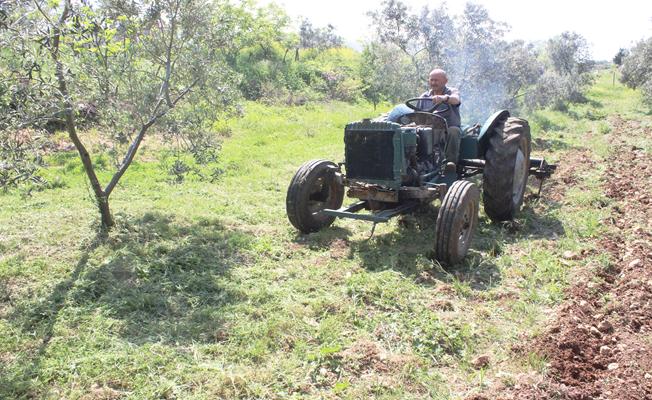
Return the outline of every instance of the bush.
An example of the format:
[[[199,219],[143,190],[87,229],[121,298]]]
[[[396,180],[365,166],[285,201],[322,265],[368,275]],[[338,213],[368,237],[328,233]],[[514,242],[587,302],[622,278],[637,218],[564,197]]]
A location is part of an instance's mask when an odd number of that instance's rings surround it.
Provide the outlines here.
[[[640,88],[643,94],[644,102],[652,107],[652,37],[638,43],[623,60],[621,68],[621,82],[632,88]]]

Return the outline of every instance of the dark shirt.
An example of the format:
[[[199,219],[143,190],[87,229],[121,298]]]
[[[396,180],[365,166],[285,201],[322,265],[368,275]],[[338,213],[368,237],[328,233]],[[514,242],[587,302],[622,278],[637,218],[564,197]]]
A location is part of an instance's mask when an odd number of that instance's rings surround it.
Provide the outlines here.
[[[440,103],[435,110],[443,110],[448,108],[448,110],[437,114],[441,115],[447,122],[448,126],[452,126],[461,127],[461,120],[459,108],[461,104],[453,105],[445,103]],[[423,100],[419,101],[417,106],[422,110],[427,110],[433,107],[434,104],[430,101]],[[443,95],[450,95],[453,93],[453,90],[457,91],[456,89],[445,86]],[[420,97],[432,98],[434,95],[431,90],[430,90],[423,93]]]

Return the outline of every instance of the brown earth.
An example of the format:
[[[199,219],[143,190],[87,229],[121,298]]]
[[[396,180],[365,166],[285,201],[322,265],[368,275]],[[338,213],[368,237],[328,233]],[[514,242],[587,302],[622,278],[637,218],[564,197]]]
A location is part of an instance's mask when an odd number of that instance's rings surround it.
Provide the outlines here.
[[[506,389],[494,388],[479,396],[495,399],[568,399],[575,400],[604,399],[633,400],[652,399],[652,157],[641,149],[627,144],[624,140],[613,134],[611,140],[618,158],[608,161],[603,186],[605,195],[614,201],[613,210],[609,223],[613,227],[609,236],[599,239],[595,252],[606,253],[610,262],[607,266],[587,265],[583,274],[568,291],[567,300],[558,310],[555,318],[544,333],[523,347],[545,356],[549,362],[546,379],[535,384],[517,382],[514,387]],[[632,132],[636,126],[627,126],[627,121],[619,120],[618,132]],[[574,183],[565,181],[562,168],[562,181],[567,184]]]

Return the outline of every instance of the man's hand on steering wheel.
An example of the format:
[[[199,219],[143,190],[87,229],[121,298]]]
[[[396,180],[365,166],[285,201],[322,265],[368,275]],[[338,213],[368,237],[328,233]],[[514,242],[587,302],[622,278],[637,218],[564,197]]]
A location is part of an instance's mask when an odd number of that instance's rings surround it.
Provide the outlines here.
[[[450,96],[448,95],[436,95],[432,97],[432,102],[435,104],[447,103],[450,98]]]

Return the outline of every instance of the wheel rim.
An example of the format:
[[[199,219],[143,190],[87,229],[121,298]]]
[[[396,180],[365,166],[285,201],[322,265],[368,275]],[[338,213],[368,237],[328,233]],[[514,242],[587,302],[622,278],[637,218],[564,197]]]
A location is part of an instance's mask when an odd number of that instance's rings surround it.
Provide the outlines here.
[[[322,175],[314,181],[311,187],[309,195],[308,206],[311,215],[317,215],[326,208],[331,203],[333,190],[331,188],[331,180],[326,176]]]
[[[457,243],[458,243],[458,254],[464,254],[470,243],[471,237],[474,227],[474,217],[476,213],[475,206],[474,202],[469,202],[465,208],[462,218],[462,222]]]
[[[512,201],[514,205],[519,204],[523,195],[524,187],[525,189],[524,181],[527,176],[527,165],[525,155],[520,147],[517,151],[516,156],[514,171],[514,175],[512,195]]]

